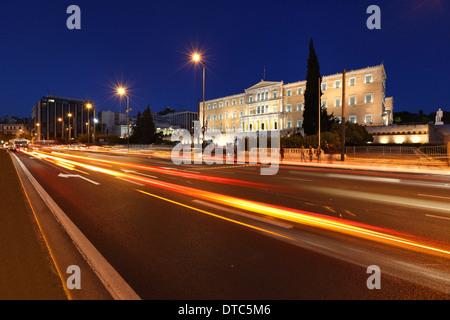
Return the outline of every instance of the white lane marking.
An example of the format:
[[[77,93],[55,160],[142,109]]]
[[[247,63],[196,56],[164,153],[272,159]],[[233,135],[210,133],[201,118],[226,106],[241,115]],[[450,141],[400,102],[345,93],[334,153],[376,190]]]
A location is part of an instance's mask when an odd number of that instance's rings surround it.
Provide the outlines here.
[[[160,168],[172,170],[179,171],[187,172],[191,173],[195,173],[198,174],[199,172],[192,171],[179,169],[175,168],[167,167],[160,167]]]
[[[95,185],[100,185],[100,183],[94,181],[84,177],[84,176],[79,175],[65,174],[60,173],[58,176],[59,177],[66,178],[80,178]]]
[[[216,209],[225,211],[234,214],[245,217],[262,222],[267,223],[288,229],[292,229],[293,225],[277,221],[264,218],[241,212],[237,210],[232,209],[209,203],[201,200],[193,200],[193,202],[201,204]]]
[[[448,217],[439,216],[427,214],[425,216],[429,217],[442,219],[449,220],[450,220],[450,218]]]
[[[146,186],[145,185],[131,180],[124,178],[120,177],[116,177],[116,179],[117,179],[131,183],[138,185],[142,187],[142,186]]]
[[[347,175],[339,174],[326,174],[326,176],[333,178],[339,178],[346,179],[372,181],[381,182],[394,183],[398,183],[403,182],[399,179],[385,178],[366,176]]]
[[[119,300],[142,300],[136,293],[125,281],[101,254],[84,235],[68,217],[32,175],[16,155],[14,156],[27,177],[42,199],[46,204],[60,224],[72,240],[78,250],[97,275],[105,287],[114,299]]]
[[[158,177],[150,175],[140,173],[132,170],[122,169],[120,170],[126,173],[131,173],[147,177],[151,178],[158,179]]]
[[[282,179],[292,180],[301,181],[311,181],[313,180],[307,179],[298,178],[282,177]]]
[[[425,194],[418,194],[419,196],[428,197],[438,198],[442,199],[446,199],[450,200],[450,197],[442,196],[431,195]]]

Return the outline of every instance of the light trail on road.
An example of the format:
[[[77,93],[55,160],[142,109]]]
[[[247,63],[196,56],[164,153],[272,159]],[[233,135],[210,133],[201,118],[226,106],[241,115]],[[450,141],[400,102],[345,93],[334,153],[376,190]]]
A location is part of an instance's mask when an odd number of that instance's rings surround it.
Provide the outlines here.
[[[67,165],[79,166],[86,169],[116,177],[121,177],[133,181],[142,183],[192,197],[206,200],[223,205],[292,222],[313,227],[345,234],[352,236],[395,246],[407,249],[413,249],[417,251],[442,255],[446,257],[450,257],[450,252],[448,248],[440,248],[418,242],[416,237],[391,230],[345,220],[330,217],[309,212],[239,198],[179,185],[167,182],[160,181],[145,177],[98,167],[58,157],[54,155],[35,152],[31,152],[32,155],[38,156],[42,159],[50,159],[55,161],[59,161]],[[421,239],[422,241],[431,242],[429,239]],[[86,159],[92,161],[91,157]]]

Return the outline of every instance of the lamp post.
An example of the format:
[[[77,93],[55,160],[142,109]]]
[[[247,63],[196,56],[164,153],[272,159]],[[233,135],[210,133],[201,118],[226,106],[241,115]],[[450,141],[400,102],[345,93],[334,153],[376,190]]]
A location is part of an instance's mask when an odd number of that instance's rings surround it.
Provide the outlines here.
[[[118,94],[127,98],[127,111],[126,109],[127,117],[127,147],[129,153],[129,135],[130,137],[129,130],[129,113],[131,110],[129,107],[129,96],[126,92],[126,90],[122,87],[118,89]]]
[[[68,140],[69,145],[71,145],[71,123],[70,118],[71,120],[72,115],[70,112],[68,115],[68,130],[69,128],[68,138],[69,142]]]
[[[61,142],[65,141],[64,140],[64,135],[65,137],[64,130],[64,122],[62,118],[58,118],[58,122],[61,122],[62,126],[62,133],[61,140],[62,138]]]
[[[41,132],[40,131],[40,123],[36,123],[38,133],[38,137],[37,141],[40,141]]]
[[[199,54],[195,53],[192,58],[194,62],[198,62],[202,64],[203,70],[203,92],[202,119],[202,130],[203,142],[205,139],[206,128],[205,125],[205,113],[206,109],[205,108],[205,72],[206,66],[204,62],[201,58]]]
[[[87,144],[89,149],[90,137],[90,109],[92,108],[92,104],[88,103],[86,106],[86,107],[88,111],[88,119],[87,128],[88,126],[87,131]]]

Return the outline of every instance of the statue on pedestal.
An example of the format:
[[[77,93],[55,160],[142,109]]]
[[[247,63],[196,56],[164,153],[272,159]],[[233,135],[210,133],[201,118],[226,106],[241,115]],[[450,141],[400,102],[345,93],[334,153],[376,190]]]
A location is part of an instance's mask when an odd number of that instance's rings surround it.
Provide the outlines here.
[[[443,116],[443,112],[440,107],[436,114],[435,125],[442,125],[444,124],[442,120]]]

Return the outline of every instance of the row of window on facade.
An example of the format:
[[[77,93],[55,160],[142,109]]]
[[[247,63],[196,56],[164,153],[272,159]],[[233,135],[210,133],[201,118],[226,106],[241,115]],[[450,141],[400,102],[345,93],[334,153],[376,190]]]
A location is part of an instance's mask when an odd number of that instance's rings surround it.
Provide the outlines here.
[[[20,126],[16,128],[16,126],[5,126],[4,125],[3,130],[22,130],[25,129],[21,126]]]
[[[269,106],[267,105],[265,106],[259,106],[254,108],[250,110],[249,115],[269,113]],[[223,120],[223,113],[218,115],[208,116],[207,121],[215,120]],[[371,92],[365,95],[364,103],[373,103],[373,96]],[[356,95],[349,97],[349,105],[351,106],[357,104]],[[341,107],[341,98],[334,98],[334,107]],[[303,111],[304,107],[303,103],[298,103],[296,107],[296,111]],[[292,112],[293,108],[291,104],[286,104],[286,112]],[[327,108],[328,106],[326,98],[322,102],[322,107]],[[231,118],[236,118],[237,112],[235,111],[231,113]],[[225,119],[230,119],[230,113],[225,113]],[[277,112],[277,106],[272,107],[272,112]],[[239,117],[242,118],[244,114],[242,110],[239,113]]]
[[[248,127],[249,131],[260,130],[266,130],[264,122],[260,123],[260,128],[256,128],[253,123],[249,123]],[[373,119],[371,114],[365,115],[364,122],[366,124],[371,124],[373,123]],[[214,132],[223,132],[223,128],[221,125],[220,128],[214,127],[210,127],[207,131]],[[228,126],[225,127],[225,132],[229,132],[231,128],[232,132],[236,132],[236,127],[234,124],[232,127]],[[348,121],[351,123],[357,123],[357,117],[353,115],[349,117]],[[286,129],[290,129],[293,128],[293,122],[291,121],[286,121]],[[303,120],[297,120],[297,126],[295,127],[301,128],[303,125]],[[274,122],[274,126],[273,130],[277,130],[277,122]],[[335,121],[339,122],[341,121],[341,117],[337,117]],[[240,130],[243,130],[243,123],[241,123],[240,128]]]
[[[269,91],[259,93],[255,95],[256,101],[261,101],[269,99]],[[372,74],[365,75],[365,79],[364,83],[372,83],[373,79]],[[349,86],[356,86],[356,77],[350,77],[349,80]],[[218,103],[213,103],[212,108],[215,109],[218,107],[221,108],[224,106],[223,101]],[[334,88],[341,88],[341,80],[334,80]],[[322,82],[322,91],[326,91],[328,88],[327,82]],[[278,98],[278,91],[272,91],[272,99]],[[297,90],[297,95],[303,94],[303,88],[299,87]],[[287,89],[286,94],[288,96],[292,96],[292,89]],[[237,100],[232,98],[231,105],[237,105]],[[252,94],[249,98],[249,103],[254,103],[253,96]],[[244,104],[244,98],[240,98],[239,101],[241,105]],[[230,101],[225,101],[225,107],[230,106]],[[206,106],[208,110],[211,110],[211,103]],[[353,104],[356,104],[356,97],[354,97],[355,101]],[[351,101],[349,105],[352,105]]]

